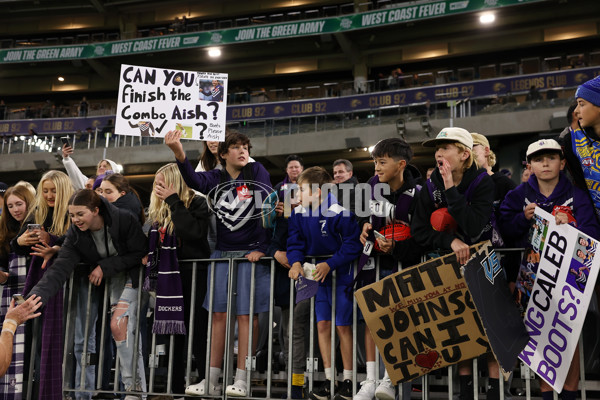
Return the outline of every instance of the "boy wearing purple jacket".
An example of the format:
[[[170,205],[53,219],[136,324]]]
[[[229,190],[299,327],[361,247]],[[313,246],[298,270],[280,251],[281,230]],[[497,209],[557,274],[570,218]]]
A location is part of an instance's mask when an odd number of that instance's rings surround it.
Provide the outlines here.
[[[180,141],[181,131],[169,131],[165,137],[165,142],[172,150],[177,160],[177,164],[186,184],[191,188],[208,195],[217,218],[217,239],[215,251],[211,254],[211,258],[247,258],[249,262],[239,262],[237,271],[236,309],[239,337],[237,369],[233,385],[226,386],[226,395],[236,397],[247,397],[247,391],[245,363],[246,356],[253,353],[254,347],[250,350],[248,345],[251,271],[252,263],[256,263],[255,274],[255,294],[253,322],[254,330],[253,338],[258,338],[258,319],[256,314],[269,311],[270,283],[270,268],[258,262],[265,254],[269,245],[269,237],[260,217],[262,202],[271,191],[270,176],[259,162],[249,163],[250,141],[245,135],[235,132],[227,133],[224,142],[219,143],[218,156],[224,168],[201,172],[195,172],[193,166],[188,161]],[[209,379],[207,393],[205,380],[186,388],[186,395],[221,395],[222,388],[219,384],[225,345],[226,314],[227,306],[228,261],[214,263],[215,280]],[[203,305],[208,310],[209,302],[207,294]],[[208,283],[212,279],[209,270]]]
[[[502,235],[513,239],[517,246],[526,246],[529,230],[533,222],[533,216],[536,207],[540,207],[555,216],[557,224],[569,223],[593,238],[598,238],[598,229],[590,197],[585,191],[574,186],[562,171],[565,166],[565,159],[559,143],[552,139],[544,139],[530,144],[527,150],[528,169],[533,173],[529,180],[508,193],[500,208],[499,224]],[[574,356],[560,397],[564,400],[576,400],[579,380],[579,351]],[[540,384],[543,400],[553,399],[552,387],[540,379]]]

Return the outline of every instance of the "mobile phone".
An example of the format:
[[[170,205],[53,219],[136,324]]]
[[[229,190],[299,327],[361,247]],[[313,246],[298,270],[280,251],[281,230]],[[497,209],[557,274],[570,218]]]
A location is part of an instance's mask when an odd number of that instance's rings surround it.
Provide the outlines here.
[[[31,231],[35,230],[39,230],[41,229],[41,225],[39,224],[28,224],[27,227],[28,230]]]
[[[384,235],[379,232],[375,230],[374,229],[374,233],[375,237],[383,240],[387,240],[387,239]]]
[[[15,300],[16,305],[20,305],[21,304],[25,301],[24,297],[20,294],[15,294],[11,297]]]
[[[63,145],[69,146],[70,147],[71,146],[69,141],[69,137],[67,136],[65,137],[60,137],[61,141],[62,141]]]

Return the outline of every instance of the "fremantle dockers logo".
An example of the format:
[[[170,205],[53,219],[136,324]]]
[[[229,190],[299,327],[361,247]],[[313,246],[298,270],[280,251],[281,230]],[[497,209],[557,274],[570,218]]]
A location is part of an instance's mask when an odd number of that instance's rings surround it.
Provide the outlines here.
[[[235,180],[222,183],[211,189],[207,195],[208,205],[209,209],[214,212],[221,222],[231,230],[236,230],[240,228],[247,222],[254,219],[261,219],[263,215],[271,209],[263,205],[264,201],[273,190],[270,186],[258,181],[245,181]]]

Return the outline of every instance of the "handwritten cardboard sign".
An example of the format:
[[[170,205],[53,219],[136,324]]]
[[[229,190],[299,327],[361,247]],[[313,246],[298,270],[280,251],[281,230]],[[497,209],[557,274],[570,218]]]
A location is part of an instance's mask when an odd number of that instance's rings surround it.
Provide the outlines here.
[[[164,137],[168,131],[177,129],[182,130],[182,139],[224,141],[226,122],[227,88],[228,75],[221,73],[195,72],[127,65],[122,64],[120,74],[120,81],[115,129],[115,133],[121,135],[152,137]]]
[[[557,392],[561,392],[574,354],[576,350],[588,307],[592,296],[599,269],[600,259],[595,256],[599,243],[568,224],[556,225],[554,216],[536,206],[535,213],[536,221],[532,244],[536,251],[534,259],[529,265],[534,283],[530,290],[530,296],[525,313],[524,321],[531,339],[518,357],[551,386]]]
[[[409,381],[439,368],[472,358],[489,351],[489,345],[466,283],[462,276],[456,257],[453,253],[403,270],[357,291],[355,296],[384,362],[391,379],[394,383]],[[479,244],[471,248],[479,248]]]

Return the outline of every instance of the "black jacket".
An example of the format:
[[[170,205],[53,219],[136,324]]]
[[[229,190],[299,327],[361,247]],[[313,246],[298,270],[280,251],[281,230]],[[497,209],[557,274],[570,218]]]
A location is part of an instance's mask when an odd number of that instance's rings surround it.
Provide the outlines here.
[[[177,194],[173,194],[165,199],[165,200],[171,211],[171,216],[174,226],[174,232],[177,238],[177,255],[180,260],[187,259],[210,258],[210,250],[207,238],[209,219],[209,211],[207,203],[204,197],[199,196],[195,196],[190,204],[189,208],[186,208],[184,204],[179,198]]]
[[[147,239],[137,218],[127,211],[117,208],[102,198],[100,213],[114,246],[117,251],[117,255],[101,259],[97,251],[96,245],[89,230],[82,231],[73,224],[67,232],[65,240],[54,262],[35,287],[27,295],[39,295],[44,303],[61,289],[77,264],[84,263],[95,267],[99,265],[102,269],[104,279],[110,278],[123,271],[129,271],[134,287],[138,284],[141,260],[147,253]]]
[[[401,262],[403,269],[419,263],[424,250],[413,237],[403,241],[396,241],[391,255],[393,259],[386,255],[382,256],[380,265],[385,269],[392,269],[397,267],[397,262]],[[418,188],[421,175],[418,169],[408,163],[404,171],[402,187],[386,196],[384,196],[386,200],[395,205],[402,194],[407,191],[414,188]],[[411,203],[408,212],[411,220],[418,200],[418,193]],[[370,221],[370,217],[359,217],[358,221],[361,232],[364,224]],[[362,193],[360,194],[365,208],[370,200]],[[374,178],[369,178],[369,184],[371,184]],[[372,255],[381,254],[373,252]]]
[[[478,168],[473,164],[464,174],[461,183],[446,190],[441,176],[437,167],[433,172],[430,179],[438,190],[444,193],[448,206],[449,213],[457,222],[459,231],[468,238],[478,238],[490,220],[493,208],[494,194],[494,184],[491,177],[487,174],[472,192],[470,203],[465,197],[465,193],[471,182],[486,170]],[[430,221],[431,214],[437,209],[426,184],[419,194],[416,208],[411,224],[411,232],[413,237],[428,250],[434,250],[439,249],[451,251],[451,243],[456,238],[463,240],[453,233],[435,231],[432,227]]]
[[[142,224],[141,217],[143,212],[143,208],[141,203],[138,197],[132,192],[129,192],[119,198],[112,204],[118,208],[124,209],[132,213]]]

